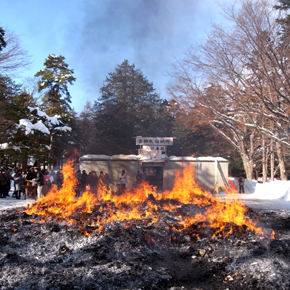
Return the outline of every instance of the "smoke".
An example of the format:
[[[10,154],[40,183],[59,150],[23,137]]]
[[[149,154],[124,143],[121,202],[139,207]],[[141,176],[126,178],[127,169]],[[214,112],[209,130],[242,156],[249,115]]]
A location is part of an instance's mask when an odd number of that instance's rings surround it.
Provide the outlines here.
[[[116,67],[126,59],[137,68],[141,70],[162,98],[166,98],[166,85],[169,81],[166,75],[171,68],[171,64],[177,59],[181,59],[189,46],[194,45],[196,41],[203,33],[206,27],[210,22],[213,14],[209,8],[214,6],[213,0],[107,0],[103,1],[88,0],[80,2],[78,20],[72,23],[69,37],[70,53],[69,58],[73,60],[76,79],[86,90],[81,97],[87,100],[96,100],[99,96],[99,90],[109,73],[114,72]]]

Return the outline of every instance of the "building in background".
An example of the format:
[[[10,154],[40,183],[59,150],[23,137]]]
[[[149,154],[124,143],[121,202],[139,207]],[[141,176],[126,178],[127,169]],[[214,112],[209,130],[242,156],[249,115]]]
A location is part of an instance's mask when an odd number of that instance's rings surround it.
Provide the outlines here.
[[[176,172],[176,170],[183,170],[186,166],[193,165],[195,168],[195,179],[200,186],[211,191],[217,188],[226,186],[228,181],[228,162],[226,159],[219,157],[201,157],[197,158],[193,157],[178,157],[174,156],[168,157],[164,154],[152,154],[126,155],[115,155],[111,156],[103,155],[85,155],[80,158],[80,170],[86,170],[87,173],[91,171],[109,173],[114,183],[119,183],[122,170],[125,170],[127,174],[127,188],[134,187],[136,184],[136,174],[138,170],[143,174],[143,179],[147,181],[152,185],[157,187],[158,190],[170,190],[173,188]]]

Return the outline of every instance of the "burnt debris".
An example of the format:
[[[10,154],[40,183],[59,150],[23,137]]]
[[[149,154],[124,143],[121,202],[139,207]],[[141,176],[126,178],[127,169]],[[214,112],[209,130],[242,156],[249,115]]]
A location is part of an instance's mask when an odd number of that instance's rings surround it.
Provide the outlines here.
[[[77,223],[70,224],[64,219],[51,218],[45,221],[35,214],[27,215],[22,208],[4,211],[0,214],[0,289],[48,289],[171,289],[290,289],[289,275],[290,261],[290,224],[289,211],[250,210],[246,213],[251,219],[259,217],[259,224],[266,234],[261,236],[245,227],[233,226],[233,231],[231,235],[213,237],[214,230],[205,224],[194,224],[190,227],[182,228],[178,222],[180,216],[197,211],[199,207],[187,204],[174,211],[160,209],[158,213],[159,219],[154,223],[151,218],[118,222],[110,222],[101,228],[91,223],[84,224],[84,217],[79,214]],[[94,219],[94,215],[107,214],[96,209],[90,217],[86,213],[86,218]],[[268,237],[273,229],[275,233],[275,240]],[[90,233],[89,237],[83,233]]]

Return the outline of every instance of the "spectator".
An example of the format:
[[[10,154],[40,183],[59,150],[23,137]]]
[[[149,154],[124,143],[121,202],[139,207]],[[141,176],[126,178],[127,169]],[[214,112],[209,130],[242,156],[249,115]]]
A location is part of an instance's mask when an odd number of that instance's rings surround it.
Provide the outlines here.
[[[110,190],[110,185],[114,183],[112,181],[109,174],[107,173],[106,172],[102,180],[103,182],[106,186],[107,190]]]
[[[42,197],[43,197],[43,192],[44,180],[43,173],[39,170],[40,169],[36,167],[34,170],[35,170],[36,174],[36,178],[34,180],[37,184],[37,197],[38,199]]]
[[[139,170],[138,172],[137,170],[136,181],[137,179],[137,185],[141,184],[142,180],[142,175]]]
[[[97,193],[97,189],[98,181],[99,180],[97,175],[96,172],[97,171],[92,171],[92,174],[88,176],[87,182],[90,187],[90,191],[95,194]]]
[[[5,174],[7,178],[7,180],[5,188],[5,196],[9,196],[9,192],[11,187],[11,180],[13,180],[12,176],[11,175],[11,170],[10,168],[6,168]]]
[[[52,174],[47,169],[45,172],[46,185],[47,183],[48,190],[50,189],[54,179]]]
[[[20,199],[22,190],[23,190],[23,185],[25,181],[23,175],[22,177],[22,172],[21,170],[17,170],[15,174],[14,173],[15,190],[16,199]]]
[[[6,193],[6,184],[8,181],[6,176],[5,171],[4,169],[1,169],[0,176],[0,198],[6,198],[5,191]]]
[[[121,191],[123,192],[125,190],[127,181],[127,175],[125,171],[126,170],[122,170],[120,179],[121,187]]]
[[[31,167],[28,171],[26,176],[26,180],[29,180],[30,181],[36,178],[36,173],[34,169],[34,167]]]
[[[55,182],[57,185],[57,186],[59,190],[62,186],[63,180],[63,176],[61,172],[59,171],[57,171],[55,178]]]
[[[81,170],[77,170],[75,173],[75,177],[77,182],[75,190],[76,194],[76,197],[80,197],[81,195]]]
[[[239,193],[244,193],[244,180],[243,176],[240,176],[238,180],[239,188]]]
[[[78,182],[78,185],[77,186],[79,187],[81,183],[81,170],[77,170],[75,176]]]
[[[50,182],[50,176],[48,175],[48,171],[46,170],[44,170],[42,171],[43,175],[44,182],[43,191],[43,192],[44,197],[47,193],[49,189],[51,184],[50,185],[51,180]]]
[[[98,175],[99,180],[102,180],[104,176],[104,175],[103,171],[100,171],[99,177]]]
[[[83,170],[81,176],[81,191],[84,192],[86,190],[88,175],[86,172],[86,170]]]

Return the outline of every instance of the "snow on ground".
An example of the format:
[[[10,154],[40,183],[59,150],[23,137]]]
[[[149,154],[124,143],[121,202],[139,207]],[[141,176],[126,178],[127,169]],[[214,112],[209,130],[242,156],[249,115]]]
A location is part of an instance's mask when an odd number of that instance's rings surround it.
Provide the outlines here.
[[[10,196],[5,198],[0,198],[0,211],[15,208],[17,207],[21,207],[25,206],[25,208],[28,204],[32,204],[36,201],[34,199],[30,199],[30,198],[25,200],[22,195],[21,199],[18,200],[11,196],[12,194],[10,191]]]
[[[232,194],[220,194],[216,196],[222,200],[238,199],[244,204],[251,208],[269,209],[276,210],[280,209],[283,210],[290,209],[290,181],[282,181],[278,180],[271,182],[263,183],[259,183],[253,179],[253,181],[245,180],[245,194],[238,194],[234,189]],[[0,210],[11,209],[16,207],[20,207],[27,206],[28,204],[32,204],[36,201],[32,199],[26,199],[26,201],[22,195],[20,201],[12,197],[13,189],[9,192],[10,196],[5,198],[0,198]],[[236,189],[238,189],[237,180],[235,179],[231,179]]]
[[[270,182],[262,183],[258,183],[256,180],[250,181],[246,179],[244,184],[245,194],[221,194],[220,197],[222,200],[231,199],[239,199],[243,203],[249,207],[253,208],[268,209],[276,210],[280,209],[284,210],[286,209],[290,209],[290,181],[283,181],[277,180]],[[231,179],[235,187],[238,191],[237,179]]]

